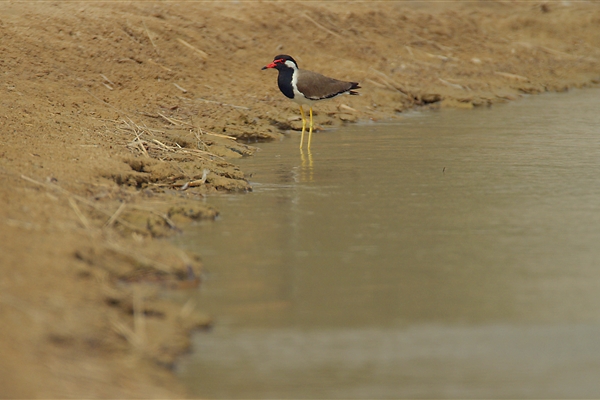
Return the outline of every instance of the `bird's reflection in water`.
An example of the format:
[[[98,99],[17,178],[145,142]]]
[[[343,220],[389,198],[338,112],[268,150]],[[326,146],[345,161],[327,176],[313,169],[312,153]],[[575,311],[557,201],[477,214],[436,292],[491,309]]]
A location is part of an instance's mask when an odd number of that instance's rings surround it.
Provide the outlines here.
[[[306,151],[306,156],[304,150],[300,147],[301,163],[301,182],[314,182],[313,167],[313,160],[312,153],[309,146]]]

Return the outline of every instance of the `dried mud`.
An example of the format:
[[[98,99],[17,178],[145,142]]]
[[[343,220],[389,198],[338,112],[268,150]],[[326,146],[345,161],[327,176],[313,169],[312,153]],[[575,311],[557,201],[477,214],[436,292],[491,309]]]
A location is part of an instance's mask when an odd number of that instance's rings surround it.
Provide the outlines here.
[[[355,121],[399,118],[403,111],[416,107],[481,107],[524,95],[598,84],[600,77],[600,5],[592,2],[435,2],[322,3],[306,2],[0,2],[0,298],[0,398],[63,397],[186,397],[186,393],[168,369],[189,344],[189,331],[210,325],[210,319],[191,302],[181,306],[161,297],[162,290],[193,290],[200,284],[201,262],[198,255],[181,252],[165,239],[196,219],[214,219],[218,212],[202,201],[207,192],[251,190],[234,159],[253,154],[252,143],[297,134],[300,124],[297,108],[277,91],[275,72],[259,70],[278,53],[292,54],[302,66],[341,79],[360,81],[362,95],[333,100],[315,107],[317,127],[328,128]]]

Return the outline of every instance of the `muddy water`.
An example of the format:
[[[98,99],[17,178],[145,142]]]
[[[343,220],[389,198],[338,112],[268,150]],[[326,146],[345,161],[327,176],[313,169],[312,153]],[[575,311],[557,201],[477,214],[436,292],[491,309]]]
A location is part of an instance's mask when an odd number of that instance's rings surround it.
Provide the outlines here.
[[[207,270],[206,280],[197,296],[198,307],[210,311],[217,321],[213,330],[194,336],[194,353],[181,362],[177,373],[196,395],[212,398],[572,397],[600,397],[600,132],[600,91],[587,90],[533,97],[487,109],[469,111],[453,110],[410,114],[399,123],[355,126],[315,134],[312,152],[300,154],[295,134],[279,143],[263,144],[257,156],[242,161],[242,169],[252,173],[254,193],[211,197],[208,201],[223,212],[219,221],[202,224],[179,239],[181,245],[202,252]]]

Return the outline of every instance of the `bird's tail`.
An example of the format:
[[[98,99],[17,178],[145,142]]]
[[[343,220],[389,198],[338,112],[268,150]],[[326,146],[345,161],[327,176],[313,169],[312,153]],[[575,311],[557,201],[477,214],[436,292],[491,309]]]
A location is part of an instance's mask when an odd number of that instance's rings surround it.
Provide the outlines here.
[[[351,82],[351,86],[352,85],[350,89],[351,89],[348,93],[351,95],[359,95],[359,93],[355,91],[351,90],[354,89],[358,89],[362,88],[360,87],[358,82]]]

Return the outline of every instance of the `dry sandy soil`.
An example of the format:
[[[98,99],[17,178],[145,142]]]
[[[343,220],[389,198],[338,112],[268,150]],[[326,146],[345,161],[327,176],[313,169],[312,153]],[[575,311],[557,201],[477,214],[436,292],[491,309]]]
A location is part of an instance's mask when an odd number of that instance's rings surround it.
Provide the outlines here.
[[[57,2],[0,2],[0,398],[78,397],[110,398],[183,397],[188,395],[168,369],[188,347],[188,333],[211,323],[193,303],[177,304],[163,298],[164,290],[199,290],[201,263],[198,255],[181,252],[166,239],[194,220],[215,217],[218,212],[201,200],[209,192],[251,190],[234,158],[253,154],[249,143],[276,138],[283,134],[296,135],[300,125],[297,107],[278,92],[275,71],[260,71],[277,53],[291,54],[302,66],[337,78],[361,82],[361,96],[348,96],[316,106],[316,124],[323,129],[359,120],[397,118],[403,111],[416,107],[477,107],[517,99],[520,95],[598,84],[600,77],[600,4],[592,2],[349,2]]]

